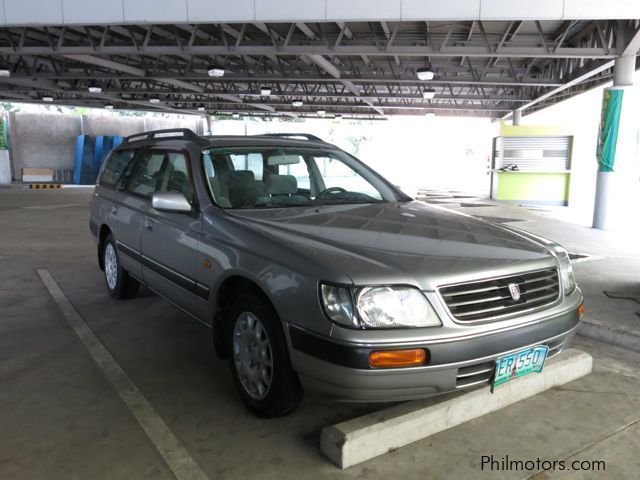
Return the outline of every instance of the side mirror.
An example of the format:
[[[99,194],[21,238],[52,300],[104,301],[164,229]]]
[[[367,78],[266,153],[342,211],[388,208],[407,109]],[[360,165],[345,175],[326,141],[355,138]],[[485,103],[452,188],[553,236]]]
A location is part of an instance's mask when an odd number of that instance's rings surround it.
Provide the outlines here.
[[[183,194],[173,192],[175,193],[157,193],[153,195],[151,204],[153,208],[159,211],[173,213],[189,213],[193,210],[191,205]]]

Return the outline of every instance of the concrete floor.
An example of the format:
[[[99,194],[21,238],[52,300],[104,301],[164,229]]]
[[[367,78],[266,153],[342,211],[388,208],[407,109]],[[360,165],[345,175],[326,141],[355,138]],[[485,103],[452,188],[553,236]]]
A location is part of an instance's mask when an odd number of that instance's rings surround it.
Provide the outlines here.
[[[342,472],[322,457],[318,448],[321,427],[378,409],[383,405],[347,405],[306,398],[299,410],[287,417],[268,421],[256,419],[245,411],[233,388],[227,364],[214,357],[208,330],[145,290],[134,300],[118,302],[108,297],[95,257],[95,248],[88,231],[88,205],[91,189],[36,191],[0,188],[0,446],[0,478],[22,479],[47,478],[173,478],[171,472],[123,402],[108,383],[35,274],[35,268],[47,268],[90,327],[204,471],[212,479],[262,478],[266,479],[367,478],[529,478],[537,472],[481,470],[482,455],[524,460],[582,459],[606,461],[606,474],[590,472],[545,472],[534,478],[636,478],[640,467],[640,354],[580,337],[574,344],[595,356],[594,374]],[[591,294],[587,289],[587,304],[594,315],[600,303],[595,285]],[[526,214],[493,208],[483,215]],[[528,220],[531,231],[550,222]],[[564,241],[562,227],[547,233]],[[576,265],[579,277],[592,274],[579,267],[596,261]],[[619,301],[601,311],[615,312]],[[593,245],[585,240],[586,254]]]

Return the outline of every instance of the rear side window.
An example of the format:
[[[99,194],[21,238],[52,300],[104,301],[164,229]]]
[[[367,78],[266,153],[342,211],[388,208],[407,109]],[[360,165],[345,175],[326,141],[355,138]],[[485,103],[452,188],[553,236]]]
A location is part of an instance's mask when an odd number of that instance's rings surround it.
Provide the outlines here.
[[[135,150],[121,150],[113,153],[109,158],[106,163],[101,176],[99,184],[102,186],[113,188],[117,184],[133,158],[136,152]]]

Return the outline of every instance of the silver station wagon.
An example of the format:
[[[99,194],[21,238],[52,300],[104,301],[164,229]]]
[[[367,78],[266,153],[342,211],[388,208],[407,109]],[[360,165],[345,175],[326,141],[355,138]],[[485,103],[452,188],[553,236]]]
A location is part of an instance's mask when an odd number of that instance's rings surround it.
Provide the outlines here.
[[[231,373],[240,396],[251,411],[262,417],[283,415],[298,407],[305,390],[348,401],[391,401],[412,399],[483,384],[497,387],[509,379],[542,369],[545,361],[566,347],[581,321],[583,306],[567,252],[560,245],[533,235],[413,200],[353,156],[311,135],[287,134],[278,135],[201,137],[186,129],[149,132],[130,137],[110,154],[99,175],[91,205],[90,228],[97,242],[98,258],[110,294],[118,300],[134,296],[140,282],[194,318],[211,326],[217,355],[229,359]]]

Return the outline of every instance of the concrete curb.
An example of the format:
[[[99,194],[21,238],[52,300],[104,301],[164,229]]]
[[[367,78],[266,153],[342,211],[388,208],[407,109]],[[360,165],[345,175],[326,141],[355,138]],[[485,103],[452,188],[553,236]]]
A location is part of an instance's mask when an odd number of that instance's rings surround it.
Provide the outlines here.
[[[610,325],[602,323],[592,319],[584,319],[581,323],[577,332],[580,335],[592,339],[630,350],[640,352],[640,331],[633,331],[616,328]]]
[[[575,349],[570,349],[549,360],[541,374],[532,374],[509,382],[497,388],[492,395],[488,386],[467,392],[457,392],[424,400],[408,402],[388,409],[324,428],[321,433],[321,451],[337,466],[344,469],[445,430],[500,409],[537,394],[587,375],[591,373],[593,360],[589,354]]]

